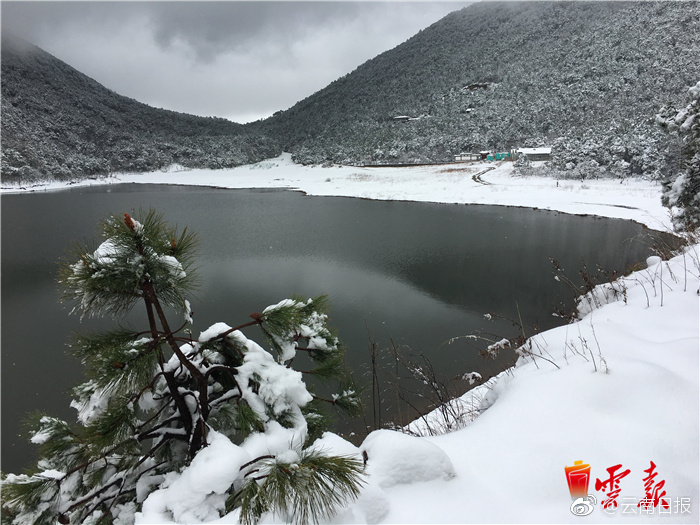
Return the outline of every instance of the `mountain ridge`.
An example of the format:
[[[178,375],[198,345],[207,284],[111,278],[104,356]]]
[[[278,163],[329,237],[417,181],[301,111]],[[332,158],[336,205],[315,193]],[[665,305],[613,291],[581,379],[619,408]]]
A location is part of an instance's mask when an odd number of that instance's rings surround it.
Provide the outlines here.
[[[279,146],[271,140],[223,118],[200,117],[152,107],[114,92],[38,47],[16,36],[2,34],[2,181],[29,181],[45,179],[69,179],[108,174],[117,171],[141,171],[164,168],[174,163],[188,167],[229,167],[258,161],[280,153]]]
[[[77,80],[78,72],[42,51],[17,56],[2,48],[3,180],[81,177],[116,171],[141,171],[164,168],[174,163],[190,167],[231,167],[290,151],[296,161],[307,164],[381,164],[446,162],[462,151],[501,150],[522,146],[553,146],[553,159],[547,167],[557,175],[578,178],[644,176],[659,178],[677,167],[678,145],[654,121],[663,107],[681,105],[688,87],[700,79],[700,39],[700,2],[480,2],[455,11],[394,48],[378,55],[319,91],[267,119],[243,125],[219,119],[192,116],[156,109],[118,95],[94,81]]]
[[[696,59],[700,51],[695,35],[700,33],[700,3],[605,2],[481,2],[451,13],[392,50],[384,53],[272,119],[254,125],[269,133],[278,134],[301,163],[417,162],[447,160],[462,151],[506,148],[510,145],[556,145],[564,155],[554,161],[565,171],[566,164],[588,156],[609,172],[658,173],[668,151],[655,152],[656,144],[667,140],[654,122],[655,115],[665,104],[679,104],[700,73]],[[605,145],[621,136],[640,151],[624,151],[626,144]],[[473,84],[486,84],[488,89],[464,90]],[[399,115],[412,116],[417,120],[393,121]],[[645,140],[630,140],[633,135],[646,135]],[[591,155],[590,149],[601,149],[601,155]],[[632,156],[638,164],[629,166]]]

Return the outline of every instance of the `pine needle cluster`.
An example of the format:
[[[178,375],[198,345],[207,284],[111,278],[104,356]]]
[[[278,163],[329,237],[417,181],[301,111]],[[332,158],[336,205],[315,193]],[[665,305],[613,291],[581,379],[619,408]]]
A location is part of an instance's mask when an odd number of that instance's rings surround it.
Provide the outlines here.
[[[307,448],[327,420],[320,405],[333,405],[352,414],[358,412],[359,400],[344,363],[342,345],[327,326],[326,298],[287,299],[250,316],[251,320],[234,327],[218,322],[194,340],[188,327],[192,320],[186,296],[196,284],[194,261],[195,235],[170,229],[158,213],[150,211],[139,221],[126,214],[123,219],[111,217],[100,225],[105,240],[95,248],[75,246],[72,261],[62,263],[59,279],[66,300],[72,301],[80,315],[122,316],[139,303],[145,304],[145,325],[142,331],[120,328],[106,333],[77,336],[70,348],[86,368],[88,379],[74,389],[73,407],[78,411],[78,426],[44,415],[34,416],[30,440],[39,447],[40,459],[36,468],[25,474],[3,476],[2,523],[18,524],[92,523],[96,524],[131,523],[152,491],[168,486],[165,476],[183,472],[210,443],[210,436],[221,433],[246,454],[246,437],[289,431],[297,439],[267,455],[256,457],[231,474],[226,505],[215,509],[221,513],[238,509],[245,524],[255,524],[265,512],[274,512],[297,523],[315,522],[332,515],[337,507],[360,493],[362,464],[350,458],[326,456]],[[339,391],[324,398],[313,394],[302,378],[313,375]],[[310,369],[302,373],[290,366],[298,351],[306,354]],[[270,351],[244,335],[243,329],[260,329]],[[186,319],[183,325],[172,329],[165,307]]]
[[[261,475],[249,479],[238,492],[231,497],[227,503],[233,508],[238,506],[242,509],[241,522],[245,525],[254,525],[265,512],[278,512],[297,524],[315,523],[332,516],[335,509],[349,499],[359,496],[359,487],[356,480],[363,467],[362,462],[354,458],[325,456],[316,451],[306,451],[292,460],[278,458],[265,460],[260,466]]]

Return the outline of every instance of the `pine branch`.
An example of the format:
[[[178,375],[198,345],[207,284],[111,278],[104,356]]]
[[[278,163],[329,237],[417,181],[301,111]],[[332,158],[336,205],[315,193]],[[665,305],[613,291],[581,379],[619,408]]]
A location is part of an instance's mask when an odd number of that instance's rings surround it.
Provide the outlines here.
[[[172,437],[182,439],[186,439],[187,437],[183,429],[173,428],[167,428],[167,426],[180,420],[180,415],[175,415],[161,422],[157,425],[145,431],[139,433],[136,439],[139,441],[143,441],[157,437]]]
[[[180,419],[188,436],[192,434],[192,423],[191,418],[188,418],[189,413],[189,409],[183,397],[180,393],[178,386],[175,381],[174,373],[169,371],[165,371],[165,361],[161,350],[158,350],[158,354],[161,371],[168,387],[171,396],[180,415]],[[154,313],[154,308],[149,298],[146,296],[145,300],[148,319],[152,334],[157,334],[158,331]]]
[[[311,370],[303,371],[302,372],[316,377],[326,382],[333,380],[342,380],[346,379],[348,375],[348,371],[345,365],[343,352],[337,351],[322,352],[326,354],[325,359],[319,361],[319,365]]]
[[[187,322],[172,330],[164,310],[169,306],[187,310],[182,292],[191,284],[191,249],[195,237],[184,232],[178,236],[166,228],[160,216],[151,211],[140,224],[125,213],[123,222],[112,217],[101,225],[106,240],[94,250],[76,247],[77,263],[63,265],[61,279],[69,299],[77,301],[82,314],[121,314],[143,299],[148,326],[147,331],[124,330],[78,338],[73,351],[87,368],[91,379],[75,388],[83,430],[76,431],[60,420],[37,418],[33,440],[40,444],[42,471],[30,477],[13,477],[2,482],[6,494],[17,496],[3,503],[4,520],[12,513],[12,521],[50,525],[69,522],[112,523],[123,519],[120,508],[129,506],[141,479],[147,492],[159,483],[142,478],[147,473],[159,475],[185,467],[207,443],[207,430],[218,431],[232,440],[244,441],[252,433],[265,432],[271,422],[302,433],[302,440],[322,431],[324,419],[317,410],[318,402],[308,403],[308,391],[296,372],[289,370],[296,346],[308,353],[316,364],[309,372],[320,379],[343,379],[345,372],[339,342],[326,327],[325,298],[288,299],[251,316],[251,320],[201,342],[181,333]],[[234,483],[243,490],[228,498],[233,506],[244,502],[243,518],[257,520],[265,511],[280,511],[298,523],[329,516],[344,497],[355,497],[359,479],[353,465],[333,464],[334,458],[314,459],[314,454],[302,453],[299,462],[284,463],[271,456],[261,456],[243,466]],[[237,331],[258,325],[277,353],[277,358]],[[347,386],[342,394],[324,402],[341,407],[353,405],[354,390]]]
[[[245,524],[254,524],[266,512],[279,512],[294,524],[317,523],[332,516],[335,508],[358,496],[363,483],[361,476],[363,469],[362,462],[354,458],[338,456],[323,456],[318,451],[302,451],[298,462],[289,463],[272,460],[265,460],[262,465],[263,475],[248,479],[241,489],[233,499],[241,504],[241,521]]]

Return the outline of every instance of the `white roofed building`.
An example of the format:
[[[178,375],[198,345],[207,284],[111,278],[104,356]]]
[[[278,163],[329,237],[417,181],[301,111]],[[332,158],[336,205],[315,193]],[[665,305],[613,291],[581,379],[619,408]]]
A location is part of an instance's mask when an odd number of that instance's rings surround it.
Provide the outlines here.
[[[528,158],[528,160],[533,161],[546,161],[551,160],[551,147],[540,147],[536,148],[521,148],[515,151],[518,156],[522,155]]]

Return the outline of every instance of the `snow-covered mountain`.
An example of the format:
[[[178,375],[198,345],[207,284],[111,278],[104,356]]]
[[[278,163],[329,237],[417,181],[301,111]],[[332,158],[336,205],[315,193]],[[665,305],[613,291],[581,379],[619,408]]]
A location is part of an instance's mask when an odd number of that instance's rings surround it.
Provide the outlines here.
[[[655,178],[677,167],[678,145],[654,121],[664,106],[682,106],[688,88],[700,79],[700,3],[696,2],[481,2],[452,13],[393,49],[382,54],[308,98],[266,120],[242,126],[220,119],[202,118],[155,109],[116,94],[32,45],[12,43],[2,35],[2,180],[85,176],[113,171],[158,169],[176,163],[194,167],[233,166],[290,151],[299,162],[360,164],[448,161],[461,151],[505,150],[513,146],[552,146],[552,168],[572,177],[648,175]]]
[[[643,173],[658,174],[668,152],[668,140],[653,119],[665,104],[681,104],[688,88],[700,79],[700,2],[576,2],[481,2],[452,13],[395,48],[366,63],[290,109],[256,127],[281,136],[286,146],[301,162],[380,163],[451,160],[454,154],[485,149],[503,151],[512,146],[553,146],[554,164],[561,170],[573,170],[582,162],[597,176],[594,162],[618,177]]]
[[[165,167],[175,163],[191,167],[230,167],[258,161],[279,154],[279,147],[270,139],[225,119],[198,117],[151,107],[115,93],[39,48],[16,37],[3,33],[1,50],[2,80],[2,182],[28,182],[39,179],[67,180],[118,171],[143,171]]]

